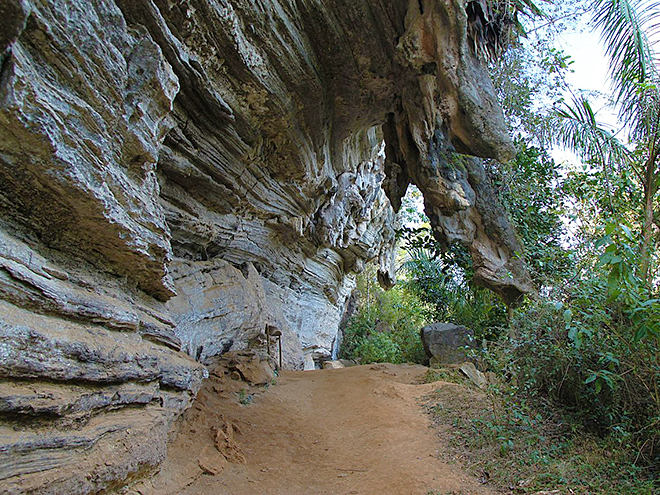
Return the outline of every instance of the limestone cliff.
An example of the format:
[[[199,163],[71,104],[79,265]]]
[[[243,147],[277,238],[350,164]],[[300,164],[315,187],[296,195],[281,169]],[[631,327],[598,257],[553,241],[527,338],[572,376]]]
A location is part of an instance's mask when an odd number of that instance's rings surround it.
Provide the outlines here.
[[[396,211],[409,182],[421,187],[437,238],[446,241],[459,240],[469,245],[478,279],[511,302],[530,289],[529,280],[515,253],[520,249],[477,160],[456,153],[507,159],[513,151],[488,77],[470,49],[464,0],[4,0],[0,6],[0,380],[0,492],[87,493],[114,486],[157,466],[164,456],[164,441],[174,419],[189,405],[206,374],[201,362],[225,351],[264,346],[265,328],[278,328],[283,334],[287,367],[301,367],[304,359],[329,355],[354,277],[369,260],[378,259],[381,284],[392,285]]]

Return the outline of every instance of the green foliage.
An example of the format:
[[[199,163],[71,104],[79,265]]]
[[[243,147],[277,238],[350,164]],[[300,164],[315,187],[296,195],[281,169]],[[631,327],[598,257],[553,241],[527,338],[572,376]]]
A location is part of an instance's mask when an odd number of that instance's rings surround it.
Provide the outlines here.
[[[555,49],[546,38],[538,38],[510,48],[497,63],[491,65],[490,73],[511,132],[515,134],[521,133],[540,143],[550,124],[547,116],[553,104],[563,100],[562,93],[566,88],[565,76],[570,70],[571,60],[563,51]]]
[[[582,96],[576,97],[572,103],[556,109],[553,115],[549,142],[567,146],[578,154],[588,163],[598,166],[602,172],[602,184],[600,188],[609,200],[610,215],[621,222],[631,208],[616,209],[612,196],[612,183],[619,181],[622,173],[627,178],[631,173],[643,192],[641,196],[641,228],[638,233],[639,253],[638,273],[649,287],[653,284],[652,266],[655,250],[657,200],[660,172],[660,94],[657,89],[660,78],[656,62],[657,55],[646,34],[660,16],[660,7],[657,2],[641,0],[595,0],[591,3],[594,10],[594,24],[601,32],[601,38],[610,61],[610,72],[614,96],[620,118],[632,140],[633,152],[616,138],[616,133],[610,132],[599,123],[587,99]],[[639,204],[635,201],[633,208],[637,209]]]
[[[500,329],[506,325],[506,307],[496,295],[486,289],[472,285],[468,275],[472,265],[466,249],[459,245],[454,245],[451,250],[435,255],[425,249],[415,248],[409,250],[406,258],[398,271],[407,278],[400,282],[433,310],[428,315],[430,320],[448,322],[466,326],[472,329],[477,340],[496,337]],[[435,243],[435,239],[423,242]],[[434,246],[438,252],[437,244]]]
[[[360,339],[356,347],[355,354],[351,357],[363,363],[380,363],[384,362],[397,363],[403,362],[400,348],[389,335],[382,333],[371,333]]]
[[[452,305],[449,309],[450,316],[449,321],[459,325],[463,325],[473,330],[475,338],[479,342],[484,339],[491,340],[501,335],[507,326],[507,311],[506,307],[499,297],[489,290],[478,286],[473,286],[470,291],[452,301]]]
[[[609,223],[593,232],[587,247],[593,254],[576,267],[563,265],[563,281],[548,285],[548,291],[562,301],[554,303],[542,300],[528,303],[517,311],[511,323],[513,338],[503,337],[479,354],[481,368],[495,372],[500,378],[498,385],[489,387],[493,402],[501,405],[493,408],[494,418],[476,423],[470,428],[477,428],[484,443],[499,445],[500,454],[506,457],[522,449],[521,442],[530,442],[535,434],[533,428],[521,429],[520,422],[531,416],[534,406],[555,410],[565,424],[571,424],[572,435],[584,435],[585,431],[599,436],[598,445],[604,442],[616,449],[617,461],[606,468],[628,473],[625,483],[649,488],[645,478],[655,476],[650,467],[660,465],[660,341],[658,337],[660,320],[660,304],[638,273],[639,251],[634,235],[625,223]],[[543,447],[538,455],[549,463],[557,462],[566,452],[547,453]],[[427,255],[416,269],[430,275],[434,273],[428,266],[433,260]],[[596,493],[606,493],[611,485],[585,484]],[[442,284],[456,284],[455,278],[444,277]],[[545,280],[553,281],[549,272]],[[589,462],[603,463],[601,458]]]
[[[405,196],[401,199],[401,207],[398,214],[400,221],[405,225],[418,227],[424,225],[428,225],[428,219],[423,211],[423,196],[420,190],[415,185],[410,184],[407,189]]]
[[[486,162],[486,170],[500,200],[510,213],[512,222],[515,226],[524,246],[523,256],[537,285],[541,287],[552,286],[565,278],[573,265],[572,253],[561,244],[565,232],[561,217],[564,213],[562,202],[564,195],[563,183],[558,171],[558,167],[545,151],[530,145],[520,137],[516,141],[518,154],[515,160],[507,164]],[[505,305],[492,293],[471,283],[473,274],[471,258],[466,248],[458,243],[443,247],[434,239],[427,224],[419,227],[403,229],[402,235],[408,254],[398,270],[405,278],[402,282],[422,300],[433,307],[430,319],[464,325],[472,329],[478,340],[496,338],[507,325],[507,311]]]
[[[645,286],[627,260],[635,251],[625,246],[630,238],[622,226],[609,226],[600,248],[599,262],[592,264],[587,277],[574,280],[562,288],[564,302],[535,301],[518,310],[511,323],[516,336],[489,343],[488,349],[475,351],[480,369],[494,372],[497,378],[489,382],[488,393],[490,407],[475,415],[471,407],[469,413],[457,415],[455,398],[448,406],[435,405],[432,410],[436,418],[450,418],[457,441],[477,453],[478,468],[488,471],[495,482],[507,486],[522,482],[532,491],[566,486],[579,493],[655,493],[660,486],[660,343],[650,330],[644,337],[639,335],[640,326],[655,326],[658,321],[657,313],[649,311],[641,321],[634,321],[639,308],[653,307],[642,294]]]
[[[423,363],[426,359],[419,333],[420,329],[427,323],[426,317],[429,311],[427,305],[404,287],[398,286],[388,291],[382,289],[375,283],[374,268],[370,267],[358,277],[359,304],[357,313],[352,316],[343,332],[343,338],[339,355],[346,359],[355,359],[363,363],[378,362],[401,363],[409,362]]]
[[[660,373],[660,345],[657,339],[639,339],[636,335],[636,325],[626,301],[612,298],[606,273],[583,281],[571,288],[571,296],[565,304],[535,303],[517,314],[512,323],[517,332],[514,340],[496,345],[483,355],[485,365],[494,370],[503,370],[504,375],[509,378],[510,390],[514,396],[524,397],[533,401],[548,400],[559,406],[583,428],[608,438],[634,453],[637,463],[652,465],[660,460],[660,398],[658,384]]]
[[[525,19],[526,36],[517,39],[502,57],[490,65],[490,73],[512,135],[521,134],[536,144],[542,143],[550,124],[549,114],[554,106],[562,102],[568,86],[566,77],[574,63],[568,55],[555,47],[555,40],[564,30],[578,22],[582,15],[590,9],[587,2],[562,2],[548,1],[543,3],[544,16],[540,17],[531,16]]]
[[[647,284],[639,275],[637,268],[640,257],[631,228],[624,223],[610,222],[604,228],[605,235],[595,243],[596,247],[605,247],[604,251],[600,257],[597,266],[606,268],[609,301],[618,303],[630,323],[630,331],[636,340],[644,339],[648,334],[656,339],[660,338],[660,299],[654,298]]]
[[[587,98],[583,95],[573,96],[572,101],[555,108],[551,116],[551,125],[548,131],[547,142],[565,146],[581,156],[588,163],[598,164],[603,174],[603,184],[609,187],[608,181],[612,173],[613,168],[628,163],[630,153],[611,130],[597,120],[597,116]]]
[[[245,389],[241,389],[238,393],[238,399],[240,404],[244,405],[248,405],[252,402],[253,398],[253,395],[249,394],[249,392]]]
[[[524,260],[537,286],[552,285],[557,281],[563,279],[571,268],[573,263],[571,252],[561,244],[566,232],[561,218],[565,214],[563,204],[566,194],[558,165],[551,159],[545,150],[530,145],[520,137],[514,141],[518,152],[515,159],[506,164],[487,163],[487,171],[490,179],[498,194],[499,199],[509,214],[524,247]]]
[[[569,200],[569,205],[566,209],[566,214],[573,226],[572,236],[573,246],[579,258],[593,260],[595,253],[593,243],[600,238],[602,225],[611,221],[612,216],[611,212],[615,211],[619,221],[624,222],[635,232],[641,231],[643,206],[642,202],[644,194],[641,185],[630,168],[618,164],[611,170],[605,182],[602,167],[595,167],[587,164],[578,169],[569,170],[563,183],[563,193]]]
[[[595,26],[601,30],[601,38],[610,61],[610,73],[613,83],[616,100],[619,105],[620,115],[623,121],[631,125],[634,131],[639,130],[640,116],[640,103],[649,97],[655,100],[655,112],[657,122],[657,89],[653,87],[658,80],[656,54],[647,34],[660,15],[660,6],[656,1],[640,0],[593,0]],[[649,129],[643,129],[642,133],[647,133]],[[649,95],[644,89],[649,89]]]
[[[645,468],[630,463],[629,458],[631,453],[616,442],[598,439],[573,430],[574,425],[552,414],[552,409],[547,407],[536,409],[520,401],[513,402],[493,386],[488,392],[488,401],[481,399],[467,389],[459,387],[441,387],[428,398],[427,408],[435,425],[441,426],[440,432],[450,435],[448,450],[445,455],[449,460],[460,458],[475,475],[508,493],[514,487],[515,493],[546,493],[556,490],[566,493],[584,493],[608,495],[614,493],[648,495],[656,493],[659,485]]]

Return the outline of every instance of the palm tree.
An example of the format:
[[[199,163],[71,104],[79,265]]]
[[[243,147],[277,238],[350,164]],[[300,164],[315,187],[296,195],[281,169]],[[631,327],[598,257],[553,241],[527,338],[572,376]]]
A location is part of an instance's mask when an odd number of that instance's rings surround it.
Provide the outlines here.
[[[398,268],[398,271],[406,276],[405,284],[424,301],[434,306],[438,317],[444,317],[452,301],[459,297],[459,290],[460,283],[453,279],[450,273],[451,268],[429,250],[424,248],[413,248],[407,252],[406,257]]]
[[[644,0],[594,0],[592,6],[594,12],[593,23],[601,32],[601,38],[610,61],[610,74],[620,121],[627,127],[631,141],[638,143],[644,151],[640,159],[636,157],[610,132],[597,122],[595,115],[586,98],[580,96],[556,111],[554,117],[555,124],[551,141],[568,147],[587,160],[602,167],[605,184],[609,192],[609,178],[614,165],[631,169],[642,185],[644,193],[639,275],[650,285],[651,276],[650,267],[653,245],[654,219],[654,202],[660,179],[660,104],[658,60],[646,32],[657,25],[660,14],[660,2]],[[610,200],[611,214],[617,216]]]
[[[421,279],[425,278],[440,279],[444,279],[446,276],[442,262],[429,250],[424,248],[411,248],[407,253],[405,258],[399,266],[397,271],[404,273],[413,279]]]

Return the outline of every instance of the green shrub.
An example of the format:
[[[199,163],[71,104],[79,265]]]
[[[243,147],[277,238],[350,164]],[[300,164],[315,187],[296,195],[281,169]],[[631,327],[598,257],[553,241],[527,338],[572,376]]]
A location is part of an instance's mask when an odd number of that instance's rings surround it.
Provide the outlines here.
[[[343,337],[339,356],[346,359],[356,359],[363,363],[376,362],[402,363],[407,362],[423,363],[426,359],[419,334],[420,328],[427,323],[428,306],[404,287],[396,287],[386,292],[374,283],[373,269],[368,269],[358,279],[359,303],[357,312],[352,316],[343,332]],[[381,331],[376,330],[380,326]]]
[[[633,324],[620,304],[607,296],[607,280],[596,278],[582,283],[574,289],[569,305],[538,302],[517,313],[512,323],[517,335],[513,340],[494,344],[483,354],[484,366],[499,372],[509,383],[511,396],[529,399],[533,402],[549,401],[563,409],[576,427],[585,429],[617,443],[633,456],[631,460],[648,466],[657,465],[660,460],[660,346],[657,339],[636,339]]]
[[[507,311],[505,305],[498,296],[489,290],[477,286],[469,281],[471,274],[471,261],[466,248],[457,244],[453,244],[443,258],[428,248],[412,247],[398,270],[403,280],[399,282],[428,306],[427,317],[430,321],[452,323],[470,328],[478,341],[497,338],[507,323]],[[422,241],[416,240],[411,243],[413,246]],[[458,263],[453,266],[448,260]],[[425,240],[427,244],[435,241]]]
[[[356,348],[355,357],[359,358],[362,363],[370,363],[375,362],[379,363],[383,362],[398,363],[402,362],[401,355],[401,349],[393,340],[390,335],[383,333],[377,333],[366,336],[360,339],[359,343]]]

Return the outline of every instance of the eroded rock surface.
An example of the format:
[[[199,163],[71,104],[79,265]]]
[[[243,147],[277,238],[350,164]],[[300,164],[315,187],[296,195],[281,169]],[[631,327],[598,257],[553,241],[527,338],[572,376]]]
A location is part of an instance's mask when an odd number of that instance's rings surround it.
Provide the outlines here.
[[[30,245],[0,231],[0,415],[0,493],[82,493],[95,492],[136,475],[154,470],[164,458],[167,435],[175,419],[189,406],[207,374],[206,369],[178,350],[181,344],[174,331],[175,326],[162,303],[120,283],[113,277],[99,273],[82,261],[75,262],[39,244]]]
[[[434,323],[423,327],[420,331],[420,335],[426,356],[429,358],[431,366],[461,363],[468,359],[467,347],[475,347],[474,336],[472,331],[464,326],[447,323]]]
[[[437,237],[444,241],[458,240],[469,244],[478,280],[514,303],[531,285],[516,253],[521,251],[477,160],[456,153],[506,159],[513,151],[488,77],[469,47],[463,0],[306,0],[302,2],[243,0],[4,0],[0,6],[0,411],[0,491],[86,493],[116,486],[155,467],[162,460],[168,428],[193,399],[207,370],[201,364],[224,352],[264,346],[267,327],[281,331],[286,366],[294,368],[330,357],[336,344],[337,328],[356,275],[368,261],[377,259],[381,284],[392,286],[396,213],[409,182],[420,186]]]

